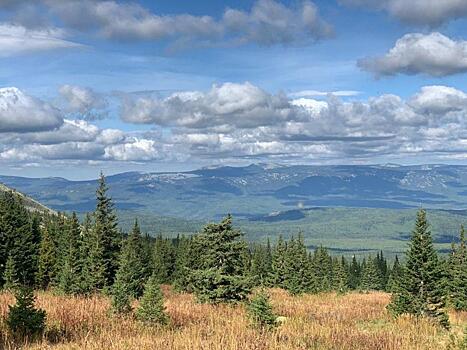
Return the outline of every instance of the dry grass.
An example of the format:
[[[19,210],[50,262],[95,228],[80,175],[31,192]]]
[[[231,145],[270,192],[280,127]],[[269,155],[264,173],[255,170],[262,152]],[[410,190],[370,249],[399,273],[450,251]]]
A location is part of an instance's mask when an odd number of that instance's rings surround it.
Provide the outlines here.
[[[47,311],[47,334],[41,342],[23,345],[28,349],[96,349],[100,350],[125,349],[208,349],[217,350],[236,349],[240,350],[253,349],[381,349],[444,349],[450,343],[450,333],[443,331],[426,320],[403,318],[396,320],[391,319],[384,309],[390,297],[384,293],[359,294],[353,293],[345,295],[327,294],[292,297],[282,290],[271,290],[272,303],[277,314],[288,317],[287,321],[273,332],[259,332],[251,327],[242,306],[219,305],[215,306],[197,304],[191,295],[175,293],[165,286],[166,307],[172,321],[167,327],[147,327],[130,318],[118,318],[109,313],[109,300],[101,295],[86,299],[56,296],[49,293],[39,293],[36,304]],[[451,313],[452,334],[460,337],[463,329],[467,324],[467,313]],[[8,307],[14,300],[11,294],[0,294],[0,316],[5,317]],[[0,348],[15,349],[14,345],[8,343],[9,339],[2,324],[3,341]]]

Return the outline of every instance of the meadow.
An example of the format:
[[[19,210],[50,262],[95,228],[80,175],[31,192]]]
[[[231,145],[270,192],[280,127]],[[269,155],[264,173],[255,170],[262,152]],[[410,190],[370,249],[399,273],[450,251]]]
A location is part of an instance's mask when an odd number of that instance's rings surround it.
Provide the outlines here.
[[[259,330],[252,326],[245,312],[244,305],[210,305],[197,303],[191,294],[176,293],[168,286],[163,286],[166,310],[171,320],[167,326],[147,326],[137,321],[131,316],[122,317],[113,315],[110,311],[110,300],[102,294],[87,298],[55,295],[50,292],[38,292],[36,305],[47,311],[47,330],[42,339],[34,343],[23,345],[22,349],[166,349],[208,349],[212,350],[279,349],[285,350],[296,349],[378,349],[383,350],[408,349],[421,350],[458,349],[457,344],[463,336],[463,331],[467,324],[467,312],[449,312],[452,328],[450,332],[441,329],[428,320],[403,317],[394,320],[385,309],[391,295],[382,292],[360,293],[354,292],[341,295],[334,293],[311,295],[292,296],[280,289],[269,290],[275,314],[287,317],[285,322],[273,330]],[[14,297],[7,292],[0,294],[0,317],[4,318],[8,311],[8,305],[14,303]],[[19,345],[13,343],[2,323],[0,330],[2,336],[0,346],[4,349],[18,349]]]

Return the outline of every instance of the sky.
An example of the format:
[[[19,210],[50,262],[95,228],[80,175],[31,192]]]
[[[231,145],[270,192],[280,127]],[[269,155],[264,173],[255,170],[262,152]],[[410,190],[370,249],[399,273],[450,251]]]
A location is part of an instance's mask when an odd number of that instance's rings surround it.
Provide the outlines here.
[[[260,162],[288,164],[421,164],[426,163],[467,164],[467,0],[338,0],[292,1],[267,0],[245,1],[166,0],[154,1],[45,0],[0,0],[0,174],[32,177],[59,176],[74,179],[95,178],[101,170],[108,174],[129,171],[181,171],[205,166],[250,164]]]

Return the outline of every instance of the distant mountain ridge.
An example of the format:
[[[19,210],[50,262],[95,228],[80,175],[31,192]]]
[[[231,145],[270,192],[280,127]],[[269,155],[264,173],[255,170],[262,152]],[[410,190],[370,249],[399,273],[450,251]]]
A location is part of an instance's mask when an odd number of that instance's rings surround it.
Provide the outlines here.
[[[205,219],[216,218],[229,212],[242,216],[266,215],[276,212],[309,207],[328,207],[387,208],[400,209],[421,207],[454,210],[467,208],[467,166],[447,165],[428,165],[402,166],[394,164],[380,165],[354,165],[324,166],[265,164],[253,164],[245,167],[212,167],[183,172],[157,172],[151,173],[131,172],[108,176],[111,193],[119,209],[149,211],[157,215],[181,217],[192,219]],[[72,181],[61,178],[31,178],[0,176],[0,182],[17,189],[56,210],[90,211],[94,208],[94,193],[97,181]]]
[[[12,189],[0,183],[0,193],[5,192],[11,191],[13,192],[20,197],[21,197],[24,205],[28,210],[36,211],[49,212],[54,212],[54,211],[35,200],[14,189]]]

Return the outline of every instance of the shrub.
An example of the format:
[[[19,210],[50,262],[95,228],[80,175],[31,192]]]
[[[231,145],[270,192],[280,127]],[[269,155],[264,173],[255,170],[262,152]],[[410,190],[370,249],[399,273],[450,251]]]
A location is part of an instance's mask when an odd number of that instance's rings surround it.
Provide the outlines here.
[[[9,306],[9,312],[6,319],[6,323],[10,332],[11,332],[14,338],[26,340],[27,339],[33,339],[42,335],[45,329],[46,313],[44,310],[36,309],[34,305],[35,299],[32,289],[24,287],[18,289],[15,295],[17,304]]]
[[[140,304],[136,312],[136,318],[141,321],[145,322],[152,323],[166,324],[168,321],[168,317],[165,313],[163,295],[158,280],[154,275],[150,277],[145,286],[143,295],[141,299]]]
[[[263,290],[255,295],[250,301],[247,305],[247,312],[254,325],[260,328],[272,328],[276,326],[276,320],[277,316],[273,313],[271,305],[269,299],[269,295]]]

